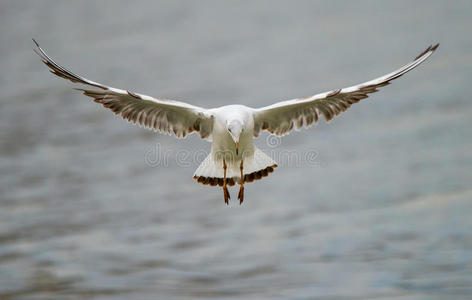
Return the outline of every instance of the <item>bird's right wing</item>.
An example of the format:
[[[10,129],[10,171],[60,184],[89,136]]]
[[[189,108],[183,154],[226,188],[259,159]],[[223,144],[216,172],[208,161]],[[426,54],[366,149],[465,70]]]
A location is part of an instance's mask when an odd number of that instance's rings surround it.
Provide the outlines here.
[[[213,123],[213,117],[208,110],[182,102],[164,99],[160,99],[111,87],[87,79],[71,72],[58,64],[49,57],[34,39],[35,46],[34,50],[48,67],[53,74],[66,79],[72,82],[88,86],[90,88],[75,88],[82,91],[84,95],[91,97],[98,103],[102,105],[129,122],[136,123],[144,127],[165,133],[170,134],[174,133],[177,138],[184,138],[187,134],[198,132],[202,138],[207,138],[211,135]]]

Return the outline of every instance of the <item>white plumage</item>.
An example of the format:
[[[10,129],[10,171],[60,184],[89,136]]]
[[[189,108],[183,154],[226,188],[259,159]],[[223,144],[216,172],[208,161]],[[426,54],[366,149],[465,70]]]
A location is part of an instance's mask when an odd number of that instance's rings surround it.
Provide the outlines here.
[[[34,39],[35,51],[53,74],[88,87],[86,88],[76,88],[124,119],[148,128],[182,138],[191,133],[198,133],[200,137],[212,142],[211,152],[194,173],[194,179],[203,184],[223,186],[225,202],[228,203],[229,193],[226,186],[240,183],[240,191],[238,197],[242,203],[244,195],[244,183],[259,179],[271,173],[277,165],[272,159],[254,146],[253,138],[258,136],[261,130],[265,130],[274,135],[286,135],[294,128],[308,127],[316,123],[321,115],[328,121],[362,99],[367,98],[369,93],[376,92],[378,88],[387,85],[393,80],[412,70],[428,58],[437,48],[439,44],[429,47],[408,64],[393,72],[373,80],[346,88],[334,90],[308,97],[284,101],[265,107],[256,109],[241,105],[230,105],[217,108],[206,109],[178,101],[156,98],[107,86],[74,74],[56,63],[41,48]]]

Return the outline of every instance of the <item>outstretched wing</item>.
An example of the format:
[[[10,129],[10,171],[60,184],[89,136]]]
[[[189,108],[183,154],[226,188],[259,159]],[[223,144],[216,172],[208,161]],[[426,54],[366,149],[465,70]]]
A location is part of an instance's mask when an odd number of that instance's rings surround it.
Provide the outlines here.
[[[354,103],[356,103],[362,99],[367,98],[370,93],[376,92],[378,88],[388,85],[391,81],[401,76],[416,67],[424,61],[438,48],[439,44],[430,46],[413,60],[412,62],[393,72],[373,80],[343,89],[339,89],[319,94],[309,97],[284,101],[263,108],[255,109],[254,114],[254,136],[258,136],[261,130],[266,130],[272,134],[279,135],[284,135],[294,128],[299,129],[304,126],[309,127],[318,121],[320,115],[323,115],[326,121],[330,120],[336,115],[346,110]]]
[[[73,82],[89,86],[89,88],[75,88],[81,91],[85,95],[93,98],[95,102],[99,103],[124,119],[131,122],[153,130],[169,134],[174,133],[177,138],[184,138],[187,134],[198,132],[202,138],[206,138],[210,137],[213,124],[212,120],[213,116],[205,109],[182,102],[164,99],[158,99],[153,97],[111,87],[87,79],[71,72],[58,64],[49,57],[34,39],[35,46],[34,51],[40,56],[42,60],[49,68],[52,73]]]

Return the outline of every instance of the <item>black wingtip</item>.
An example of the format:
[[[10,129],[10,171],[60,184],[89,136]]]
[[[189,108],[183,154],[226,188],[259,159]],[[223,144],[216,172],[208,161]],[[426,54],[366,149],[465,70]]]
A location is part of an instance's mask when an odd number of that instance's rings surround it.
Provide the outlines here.
[[[425,54],[429,52],[433,52],[439,47],[439,43],[438,42],[435,46],[431,45],[428,47],[413,60],[416,60],[420,58],[425,55]]]
[[[39,44],[33,37],[32,40],[34,42],[35,46],[32,47],[34,48],[32,48],[35,53],[42,58],[44,62],[44,59],[40,52],[41,52],[41,49]]]

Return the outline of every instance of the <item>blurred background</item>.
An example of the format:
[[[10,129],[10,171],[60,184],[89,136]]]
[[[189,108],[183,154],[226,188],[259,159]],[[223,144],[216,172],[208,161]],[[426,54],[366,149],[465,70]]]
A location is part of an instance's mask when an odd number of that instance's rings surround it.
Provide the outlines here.
[[[0,173],[0,299],[314,299],[470,299],[472,292],[472,154],[470,80],[472,76],[471,1],[250,1],[0,1]],[[57,61],[75,72],[98,82],[159,97],[182,100],[204,108],[239,103],[258,108],[279,101],[352,85],[381,76],[409,62],[429,45],[440,41],[440,49],[424,64],[326,124],[323,120],[317,126],[268,143],[266,133],[257,140],[259,147],[276,156],[293,150],[303,159],[299,163],[279,161],[280,166],[269,178],[247,185],[244,205],[236,204],[237,188],[230,189],[233,199],[229,206],[224,205],[221,189],[198,185],[191,177],[199,163],[190,155],[197,151],[208,153],[210,144],[193,135],[182,141],[128,124],[71,88],[72,84],[50,74],[32,50],[32,37]],[[306,153],[316,153],[312,162],[303,161]],[[191,154],[184,158],[175,155],[182,149]]]

